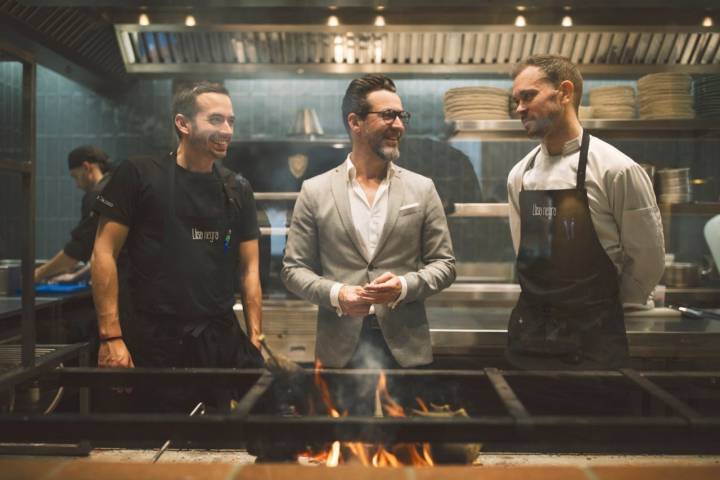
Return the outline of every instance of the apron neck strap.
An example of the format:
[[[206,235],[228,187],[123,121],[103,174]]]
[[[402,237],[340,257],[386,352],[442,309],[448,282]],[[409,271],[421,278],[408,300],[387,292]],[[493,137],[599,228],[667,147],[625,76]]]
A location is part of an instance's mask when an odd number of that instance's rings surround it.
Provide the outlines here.
[[[585,187],[586,170],[589,146],[589,134],[586,129],[583,129],[579,158],[578,163],[577,178],[577,182],[576,189],[584,189]]]

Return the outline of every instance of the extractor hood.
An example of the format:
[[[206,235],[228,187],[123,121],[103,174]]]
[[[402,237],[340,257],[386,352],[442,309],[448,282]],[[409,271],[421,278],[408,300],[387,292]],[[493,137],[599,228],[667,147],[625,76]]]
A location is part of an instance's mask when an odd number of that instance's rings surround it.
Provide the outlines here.
[[[175,25],[153,25],[121,24],[114,27],[128,73],[141,74],[201,74],[250,75],[260,73],[355,74],[365,72],[442,75],[507,74],[515,63],[531,53],[551,53],[567,56],[579,65],[584,74],[635,75],[659,71],[679,71],[689,73],[720,73],[720,31],[700,27],[604,26],[560,28],[553,26],[522,28],[507,26],[466,26],[417,25],[376,27],[366,26],[249,25],[216,25],[201,27],[187,27]]]

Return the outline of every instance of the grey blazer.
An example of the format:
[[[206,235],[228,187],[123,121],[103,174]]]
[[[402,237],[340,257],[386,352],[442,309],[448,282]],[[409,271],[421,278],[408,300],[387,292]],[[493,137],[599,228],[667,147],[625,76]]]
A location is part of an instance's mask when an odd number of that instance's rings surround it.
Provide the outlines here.
[[[330,290],[335,282],[362,286],[387,271],[406,277],[408,289],[406,298],[392,310],[385,306],[376,306],[376,314],[387,344],[400,365],[407,367],[427,364],[433,361],[429,330],[423,300],[449,286],[455,280],[455,260],[445,215],[437,191],[430,179],[396,166],[390,181],[387,219],[373,257],[369,258],[364,244],[353,224],[349,202],[347,169],[344,163],[334,169],[305,181],[295,206],[288,237],[282,271],[283,282],[290,291],[319,306],[315,357],[328,367],[341,368],[351,359],[357,345],[362,325],[362,317],[338,316],[330,301]]]

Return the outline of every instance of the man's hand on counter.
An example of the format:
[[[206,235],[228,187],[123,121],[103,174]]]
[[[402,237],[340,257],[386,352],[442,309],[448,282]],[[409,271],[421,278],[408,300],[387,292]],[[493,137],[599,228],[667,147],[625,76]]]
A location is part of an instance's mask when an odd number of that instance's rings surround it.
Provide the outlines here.
[[[98,366],[108,368],[134,368],[134,364],[131,356],[122,338],[118,338],[107,341],[103,341],[101,340],[98,352]]]

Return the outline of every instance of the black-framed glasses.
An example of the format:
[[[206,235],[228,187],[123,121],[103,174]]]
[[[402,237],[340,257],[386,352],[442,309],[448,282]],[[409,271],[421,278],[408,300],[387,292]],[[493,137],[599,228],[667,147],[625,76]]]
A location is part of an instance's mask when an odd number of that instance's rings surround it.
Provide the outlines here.
[[[395,119],[399,117],[404,125],[408,125],[410,121],[411,117],[410,112],[405,111],[401,111],[390,109],[379,111],[371,111],[367,114],[377,114],[388,124],[394,123]]]

